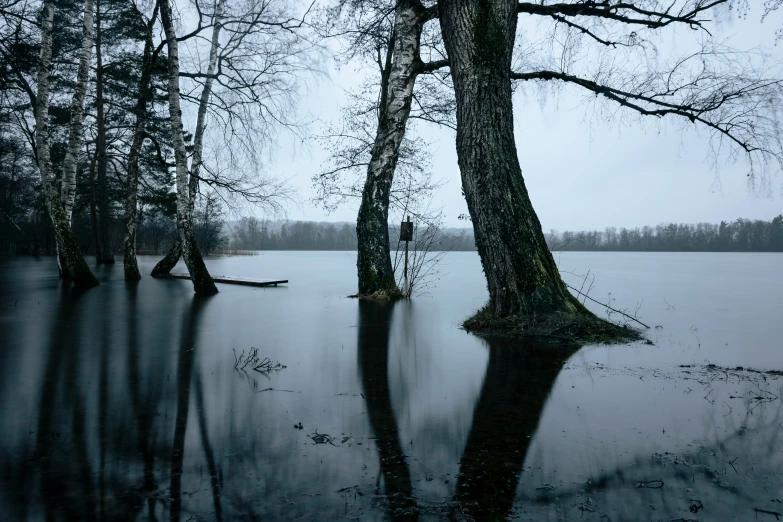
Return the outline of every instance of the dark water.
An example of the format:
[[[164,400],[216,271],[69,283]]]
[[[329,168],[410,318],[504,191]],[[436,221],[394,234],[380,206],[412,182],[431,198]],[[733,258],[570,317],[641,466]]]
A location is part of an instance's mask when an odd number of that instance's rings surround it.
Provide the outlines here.
[[[783,255],[563,253],[559,260],[562,270],[597,275],[590,295],[632,312],[643,299],[638,315],[652,327],[646,334],[655,343],[567,349],[477,338],[457,328],[487,297],[476,254],[452,253],[445,258],[440,280],[425,295],[393,306],[345,298],[355,291],[354,256],[344,253],[276,253],[207,261],[214,275],[290,278],[288,287],[261,289],[221,285],[220,294],[208,299],[194,299],[189,282],[145,279],[138,285],[124,284],[121,266],[99,268],[100,287],[81,293],[62,287],[51,259],[0,261],[0,518],[11,520],[440,520],[688,520],[774,520],[776,516],[753,509],[783,513],[783,376],[746,370],[783,370]],[[287,368],[266,373],[235,369],[235,355],[252,349]],[[150,273],[154,259],[141,258],[142,273]],[[565,273],[568,283],[579,287],[583,278]]]

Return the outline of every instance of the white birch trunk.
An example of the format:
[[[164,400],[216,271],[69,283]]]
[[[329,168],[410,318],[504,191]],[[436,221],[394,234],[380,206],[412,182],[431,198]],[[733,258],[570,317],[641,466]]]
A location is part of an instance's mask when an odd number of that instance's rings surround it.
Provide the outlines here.
[[[167,41],[168,57],[168,74],[169,108],[173,147],[175,152],[177,197],[177,224],[184,260],[189,270],[196,294],[207,295],[217,293],[217,290],[199,252],[192,229],[192,223],[189,218],[190,200],[190,194],[188,182],[187,153],[185,148],[179,86],[179,73],[178,44],[169,0],[162,0],[160,8],[163,26]]]
[[[76,192],[76,176],[78,156],[82,143],[84,103],[88,82],[93,43],[93,32],[95,0],[84,0],[82,51],[78,69],[76,84],[71,103],[68,144],[63,166],[63,177],[61,185],[61,195],[67,220],[70,226],[72,219],[72,214]]]
[[[206,115],[214,81],[214,76],[217,63],[219,44],[219,38],[224,5],[224,0],[218,0],[213,20],[213,29],[207,73],[207,77],[201,94],[194,140],[194,149],[191,161],[191,177],[189,186],[190,192],[190,199],[189,218],[192,222],[196,195],[198,188],[200,168],[202,163],[204,132],[206,127]]]
[[[202,162],[203,150],[203,142],[206,125],[206,115],[214,81],[214,76],[217,64],[219,41],[224,4],[224,0],[218,0],[213,21],[213,31],[206,80],[200,98],[196,130],[194,136],[194,149],[191,161],[191,174],[188,185],[189,203],[187,211],[187,219],[192,223],[194,210],[198,189],[198,178]],[[165,257],[153,268],[152,276],[158,276],[168,274],[175,265],[182,251],[182,245],[180,240],[179,245],[175,243]]]
[[[49,75],[51,68],[52,42],[52,31],[54,15],[54,0],[44,0],[41,19],[41,39],[40,60],[38,72],[38,89],[36,103],[36,135],[37,157],[46,204],[54,227],[58,250],[65,261],[72,280],[76,286],[85,287],[97,286],[99,284],[84,260],[74,238],[64,211],[59,193],[56,189],[49,148]]]
[[[359,294],[366,295],[382,292],[399,293],[395,280],[391,260],[388,233],[388,212],[391,189],[400,149],[411,107],[415,80],[418,73],[420,40],[424,19],[424,13],[420,3],[414,0],[400,0],[395,10],[394,35],[392,61],[381,97],[380,117],[367,174],[357,221],[357,238],[358,242],[357,263]]]

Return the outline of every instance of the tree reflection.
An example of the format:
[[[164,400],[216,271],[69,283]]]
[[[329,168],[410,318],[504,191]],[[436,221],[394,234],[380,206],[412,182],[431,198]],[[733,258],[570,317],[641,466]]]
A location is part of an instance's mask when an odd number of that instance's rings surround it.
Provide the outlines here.
[[[505,519],[512,507],[524,460],[537,427],[551,389],[566,360],[575,352],[574,348],[551,346],[538,346],[501,339],[488,339],[489,360],[481,392],[475,408],[470,432],[461,461],[455,498],[466,512],[478,520]]]
[[[399,439],[397,422],[392,404],[388,377],[389,341],[394,305],[389,303],[359,300],[358,355],[359,370],[371,428],[375,436],[384,490],[391,507],[391,517],[395,520],[417,520],[418,516],[412,496],[412,487],[410,471]]]

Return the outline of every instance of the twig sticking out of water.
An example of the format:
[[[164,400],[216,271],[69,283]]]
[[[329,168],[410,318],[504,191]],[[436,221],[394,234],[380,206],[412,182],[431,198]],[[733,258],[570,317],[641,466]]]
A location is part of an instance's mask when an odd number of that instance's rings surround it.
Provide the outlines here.
[[[244,349],[238,357],[236,351],[232,349],[235,359],[235,369],[240,370],[245,370],[245,368],[249,367],[253,370],[265,374],[271,371],[278,371],[286,368],[286,366],[278,362],[274,362],[268,358],[260,359],[259,357],[257,348],[252,347],[247,355],[245,355]]]
[[[589,296],[585,293],[578,289],[566,283],[566,285],[569,289],[573,290],[586,299],[588,299],[595,303],[600,305],[604,307],[613,312],[618,313],[627,318],[641,325],[646,328],[650,328],[649,326],[641,321],[636,317],[632,315],[622,311],[616,309]]]

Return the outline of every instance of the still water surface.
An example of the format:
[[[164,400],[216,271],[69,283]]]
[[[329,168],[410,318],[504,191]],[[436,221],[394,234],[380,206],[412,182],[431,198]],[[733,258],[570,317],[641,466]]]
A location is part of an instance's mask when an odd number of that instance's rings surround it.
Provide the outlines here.
[[[148,278],[134,286],[123,282],[121,265],[96,269],[102,286],[85,292],[72,291],[58,280],[52,259],[0,261],[0,514],[10,520],[497,520],[749,520],[783,510],[783,376],[747,370],[783,370],[783,254],[563,253],[556,256],[567,282],[579,288],[587,271],[596,278],[590,295],[619,309],[637,310],[654,345],[589,346],[576,350],[480,338],[460,330],[458,324],[483,304],[487,293],[476,253],[450,253],[444,258],[438,283],[411,301],[390,305],[345,298],[355,291],[355,255],[341,252],[266,252],[257,256],[210,259],[206,262],[214,275],[291,279],[288,286],[266,289],[221,285],[217,297],[194,299],[190,282]],[[235,368],[235,357],[252,349],[286,368],[265,373]],[[141,257],[141,273],[149,273],[156,259]]]

